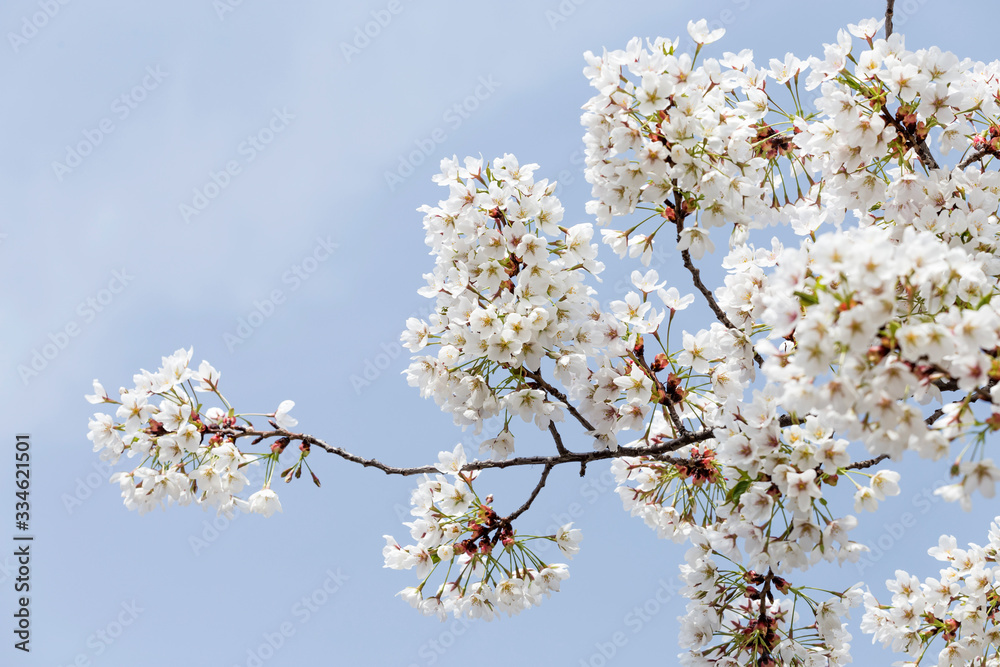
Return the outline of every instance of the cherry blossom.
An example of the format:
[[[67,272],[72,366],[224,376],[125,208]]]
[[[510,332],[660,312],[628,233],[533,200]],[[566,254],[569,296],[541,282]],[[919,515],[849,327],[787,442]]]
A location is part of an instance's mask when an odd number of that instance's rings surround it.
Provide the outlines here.
[[[431,315],[406,320],[399,340],[411,354],[405,380],[476,438],[468,454],[461,443],[429,465],[400,469],[297,432],[290,399],[270,413],[239,413],[220,392],[221,374],[206,361],[192,368],[192,349],[180,349],[111,398],[96,379],[88,403],[117,406],[90,419],[88,438],[103,460],[136,459],[111,477],[129,510],[192,504],[271,515],[283,510],[270,482],[315,475],[307,457],[313,448],[391,474],[416,476],[406,545],[386,535],[383,565],[417,575],[398,596],[425,616],[495,619],[542,603],[569,576],[567,565],[543,560],[538,544],[556,544],[566,557],[581,556],[581,531],[566,523],[551,535],[532,535],[525,515],[557,465],[579,466],[581,475],[608,460],[624,510],[687,551],[679,570],[687,605],[678,630],[683,665],[840,665],[851,661],[850,608],[865,606],[860,630],[910,659],[906,664],[1000,665],[997,580],[1000,516],[989,530],[988,546],[962,549],[946,535],[928,552],[948,566],[924,580],[901,569],[878,595],[864,584],[829,592],[813,566],[856,562],[869,547],[853,539],[854,529],[907,484],[895,463],[922,458],[952,478],[934,492],[967,510],[980,496],[993,499],[1000,473],[986,446],[1000,429],[1000,171],[1000,63],[978,63],[932,48],[914,50],[881,19],[847,25],[813,57],[790,53],[761,66],[748,49],[715,57],[705,47],[724,37],[704,19],[687,24],[695,53],[682,51],[679,39],[630,40],[622,49],[583,54],[593,96],[583,105],[585,176],[592,189],[584,220],[570,219],[543,167],[512,156],[444,158],[433,181],[448,194],[419,210],[433,263],[418,294],[433,301]],[[494,467],[541,467],[537,484],[523,504],[500,513],[494,497],[480,492]],[[629,279],[613,289],[601,283],[601,251],[623,263]],[[264,486],[243,500],[250,464],[264,467]],[[648,268],[655,248],[672,252],[671,274]],[[547,432],[553,449],[540,453],[525,432]]]

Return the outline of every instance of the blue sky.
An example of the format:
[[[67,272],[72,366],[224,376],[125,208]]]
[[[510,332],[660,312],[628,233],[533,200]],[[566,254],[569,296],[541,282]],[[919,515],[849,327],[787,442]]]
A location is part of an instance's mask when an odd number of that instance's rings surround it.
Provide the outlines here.
[[[0,516],[13,515],[13,434],[32,435],[32,654],[11,649],[10,628],[0,622],[4,665],[255,665],[345,664],[422,665],[459,663],[585,665],[672,658],[683,600],[673,594],[684,547],[665,542],[622,511],[605,465],[593,465],[585,479],[560,468],[521,524],[539,533],[572,519],[585,535],[562,592],[524,615],[491,623],[441,623],[420,616],[393,595],[415,578],[382,568],[382,534],[405,535],[401,522],[413,483],[315,454],[311,459],[324,488],[299,483],[280,489],[284,512],[270,519],[244,515],[226,524],[192,507],[140,516],[126,511],[85,438],[92,407],[82,399],[96,376],[112,391],[181,346],[220,369],[225,395],[244,412],[268,412],[292,398],[301,429],[358,453],[401,465],[424,464],[459,441],[474,443],[398,375],[408,364],[396,341],[405,321],[431,304],[415,293],[431,265],[416,207],[442,197],[430,179],[443,156],[512,154],[541,166],[536,175],[558,180],[568,223],[584,222],[589,189],[583,179],[580,107],[589,97],[582,52],[621,48],[630,37],[683,36],[688,19],[708,18],[729,30],[709,53],[752,48],[759,63],[791,51],[803,58],[835,38],[837,28],[883,11],[881,2],[810,3],[757,0],[651,3],[589,1],[426,4],[405,0],[348,3],[236,1],[156,3],[13,0],[0,7],[0,115],[5,121],[0,137],[0,274],[4,283],[1,399],[6,423],[0,477]],[[876,587],[898,566],[936,573],[925,551],[944,530],[964,541],[983,541],[991,512],[983,504],[970,515],[924,495],[945,469],[912,466],[900,496],[864,522],[857,535],[888,547],[872,564],[819,571],[814,576],[846,586],[863,578]],[[995,8],[983,0],[951,2],[947,16],[933,2],[898,2],[896,24],[910,48],[938,45],[963,57],[993,60],[988,39],[969,40],[969,19]],[[501,507],[517,508],[535,482],[535,471],[483,476]],[[0,556],[0,617],[13,627],[13,558]],[[674,253],[663,254],[659,273],[683,291],[690,289]],[[857,663],[886,661],[864,636],[855,635]],[[541,440],[525,443],[525,451],[545,451]]]

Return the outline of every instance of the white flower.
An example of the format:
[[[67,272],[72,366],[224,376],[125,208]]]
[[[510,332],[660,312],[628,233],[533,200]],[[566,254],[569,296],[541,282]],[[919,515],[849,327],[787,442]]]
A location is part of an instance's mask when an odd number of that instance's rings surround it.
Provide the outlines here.
[[[412,352],[416,352],[424,348],[428,342],[429,330],[427,323],[417,318],[411,317],[406,320],[407,330],[401,334],[400,338],[404,347]]]
[[[631,402],[636,400],[640,403],[646,403],[650,400],[653,383],[643,370],[638,365],[634,365],[630,374],[615,378],[614,383],[620,388],[626,392],[626,400]]]
[[[900,477],[899,473],[888,470],[882,470],[875,474],[871,479],[870,484],[872,493],[877,500],[882,501],[888,496],[894,496],[899,494],[900,490],[898,484]]]
[[[196,391],[216,391],[221,375],[208,361],[203,360],[200,364],[195,378],[199,380],[199,385],[195,387]]]
[[[683,310],[693,303],[695,298],[693,294],[688,294],[683,297],[681,297],[676,287],[672,287],[665,290],[661,288],[658,291],[658,295],[667,308],[675,312]]]
[[[582,538],[582,532],[578,529],[571,529],[572,523],[571,522],[560,527],[555,536],[555,540],[561,551],[571,558],[575,554],[579,552],[579,543]]]
[[[854,497],[855,505],[854,503],[855,511],[860,512],[864,510],[873,512],[877,510],[878,506],[878,500],[875,495],[872,488],[868,487],[861,487],[856,492]]]
[[[94,413],[94,419],[89,422],[89,431],[87,436],[93,443],[93,452],[101,452],[102,459],[117,458],[124,449],[124,444],[118,432],[114,428],[114,423],[111,416],[103,413]]]
[[[106,402],[113,402],[107,395],[107,393],[100,382],[94,378],[93,383],[95,393],[91,395],[85,395],[85,398],[89,403],[94,404]]]
[[[800,511],[807,511],[813,498],[821,497],[822,493],[815,481],[816,477],[816,470],[810,469],[802,473],[788,472],[785,479],[787,484],[787,490],[786,494],[790,500],[795,500]]]
[[[461,473],[461,469],[467,462],[462,443],[458,443],[452,452],[443,451],[439,453],[439,461],[435,466],[440,472],[457,476]]]
[[[505,460],[514,450],[514,437],[509,431],[504,430],[495,438],[483,441],[480,446],[480,453],[490,451],[494,460]]]
[[[694,259],[701,259],[706,251],[710,253],[714,251],[714,245],[709,236],[708,230],[698,227],[687,227],[681,232],[679,241],[677,247],[680,251],[688,250]]]
[[[282,512],[282,508],[280,502],[276,493],[268,487],[264,487],[250,496],[248,500],[249,508],[249,512],[262,514],[266,518],[271,516],[275,511]]]
[[[273,417],[279,428],[287,430],[294,428],[298,424],[298,420],[292,417],[288,414],[295,404],[292,400],[285,400],[280,403],[276,413],[274,413]]]
[[[783,62],[773,58],[770,61],[770,69],[768,72],[779,84],[783,84],[799,74],[805,64],[791,53],[787,53]]]
[[[634,286],[644,293],[650,293],[661,289],[666,282],[657,283],[658,277],[658,271],[651,269],[644,275],[637,270],[634,270],[631,275],[631,280]]]
[[[702,45],[714,42],[721,38],[725,33],[725,29],[721,28],[711,31],[708,30],[708,24],[706,19],[701,19],[696,22],[690,20],[687,26],[687,30],[692,39],[697,43]]]
[[[869,18],[861,21],[857,24],[848,24],[848,31],[854,36],[863,39],[873,39],[883,25],[885,21],[884,19]]]

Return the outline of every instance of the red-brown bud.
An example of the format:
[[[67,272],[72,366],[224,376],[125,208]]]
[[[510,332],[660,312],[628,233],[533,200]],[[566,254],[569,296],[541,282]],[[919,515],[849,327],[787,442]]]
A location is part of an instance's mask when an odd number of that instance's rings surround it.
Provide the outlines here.
[[[654,373],[664,369],[669,366],[669,361],[667,355],[663,353],[660,353],[656,355],[650,368]]]

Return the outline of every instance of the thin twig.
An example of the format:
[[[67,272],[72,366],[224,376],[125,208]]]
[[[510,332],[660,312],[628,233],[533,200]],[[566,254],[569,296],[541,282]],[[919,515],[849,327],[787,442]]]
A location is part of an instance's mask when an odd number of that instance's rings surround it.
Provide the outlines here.
[[[677,412],[674,404],[668,400],[666,406],[672,422],[677,433],[681,435],[688,433],[688,431],[685,427]]]
[[[632,358],[645,372],[647,376],[655,382],[657,390],[666,394],[666,390],[661,381],[656,376],[645,360],[644,355],[633,352]],[[675,429],[675,435],[682,435],[690,432],[684,425],[677,412],[673,402],[667,400],[665,403],[672,423]]]
[[[567,406],[567,409],[587,431],[594,431],[594,428],[587,419],[583,417],[569,401],[568,397],[557,389],[549,384],[542,376],[540,372],[534,372],[524,367],[524,373],[533,380],[547,392]]]
[[[864,469],[874,466],[883,461],[889,458],[889,454],[882,454],[874,458],[863,461],[852,463],[844,467],[845,470],[849,470],[853,469],[857,470]]]
[[[881,111],[881,118],[894,127],[898,133],[904,140],[915,152],[923,165],[929,169],[941,169],[924,140],[920,139],[913,135],[889,112],[887,108],[883,107]]]
[[[895,0],[887,0],[887,5],[885,15],[885,37],[887,41],[893,32],[893,17]]]
[[[552,456],[530,456],[499,460],[473,461],[462,467],[461,471],[472,471],[534,465],[558,465],[570,463],[586,464],[593,461],[627,457],[654,457],[676,451],[686,446],[714,438],[714,429],[706,428],[695,432],[690,432],[656,445],[640,447],[621,447],[584,453],[574,452]],[[262,431],[245,427],[213,427],[206,428],[206,434],[215,434],[235,440],[250,437],[260,440],[272,438],[286,438],[290,441],[299,441],[365,467],[373,467],[389,475],[408,476],[440,472],[436,466],[402,467],[391,466],[374,459],[366,459],[307,434],[296,433],[280,428],[269,431]],[[787,427],[796,422],[788,415],[782,415],[778,420],[779,427]],[[691,462],[680,459],[671,460],[663,459],[676,464],[688,464]]]
[[[504,460],[473,461],[462,467],[462,471],[469,471],[535,465],[558,465],[568,463],[585,463],[628,456],[632,457],[651,456],[675,451],[687,445],[709,440],[714,437],[712,429],[704,429],[653,446],[645,447],[619,447],[613,451],[608,449],[584,453],[570,452],[553,456],[535,456],[517,457]],[[238,428],[210,428],[210,432],[235,439],[250,437],[264,439],[284,437],[292,441],[297,440],[364,467],[372,467],[390,475],[408,476],[440,472],[435,466],[403,467],[390,466],[375,459],[367,459],[325,442],[311,435],[294,433],[284,429],[266,431]]]
[[[718,320],[730,330],[742,331],[736,327],[717,303],[711,291],[702,281],[699,269],[694,265],[689,251],[685,248],[681,253],[684,266],[692,276],[692,280],[695,286],[702,294]],[[681,233],[684,228],[684,220],[685,216],[682,212],[679,195],[674,209],[676,216],[677,238],[679,243],[681,239]],[[754,349],[753,356],[758,366],[762,366],[764,360]]]
[[[548,429],[552,435],[557,450],[560,455],[567,455],[570,453],[563,444],[561,436],[556,427],[555,422],[550,422]]]
[[[519,508],[502,521],[509,524],[529,508],[541,490],[545,485],[548,476],[555,464],[548,464],[544,466],[540,479],[526,502]]]
[[[989,154],[989,151],[984,148],[977,148],[956,166],[959,170],[963,170],[975,162],[980,160],[984,157]]]

